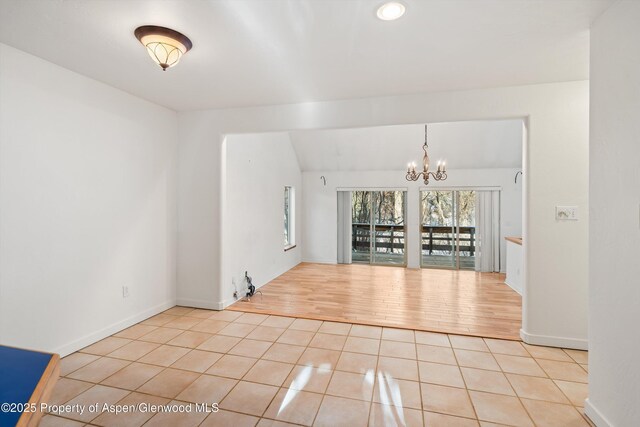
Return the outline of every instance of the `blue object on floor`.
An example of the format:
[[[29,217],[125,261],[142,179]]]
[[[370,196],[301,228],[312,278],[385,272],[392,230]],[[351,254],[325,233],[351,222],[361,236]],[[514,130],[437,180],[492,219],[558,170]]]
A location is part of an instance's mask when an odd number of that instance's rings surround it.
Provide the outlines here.
[[[0,346],[0,404],[24,403],[28,403],[33,393],[48,365],[53,355],[52,354],[9,347],[4,346]],[[3,408],[0,412],[0,427],[12,427],[16,425],[22,413],[20,412],[6,412]]]

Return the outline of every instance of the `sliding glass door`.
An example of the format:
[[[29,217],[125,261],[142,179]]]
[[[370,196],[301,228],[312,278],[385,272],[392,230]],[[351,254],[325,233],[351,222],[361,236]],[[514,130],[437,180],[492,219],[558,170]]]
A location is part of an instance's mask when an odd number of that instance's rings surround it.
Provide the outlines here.
[[[372,193],[373,215],[372,228],[373,232],[372,247],[372,263],[379,264],[405,265],[405,199],[403,191],[378,191]]]
[[[405,191],[352,191],[352,262],[388,265],[406,265],[405,236],[406,223],[405,218]]]
[[[458,241],[458,265],[460,269],[467,269],[472,270],[475,268],[476,246],[476,191],[456,191],[457,199]]]
[[[422,219],[421,224],[422,229],[421,233],[422,247],[421,266],[426,267],[455,268],[456,264],[455,215],[455,202],[454,191],[421,191],[421,215]]]
[[[435,190],[421,191],[421,267],[461,269],[475,269],[475,191]]]
[[[367,191],[352,191],[351,194],[352,210],[351,208],[352,216],[351,222],[352,224],[352,262],[359,263],[371,263],[371,254],[372,250],[371,241],[371,227],[372,211],[371,192]]]

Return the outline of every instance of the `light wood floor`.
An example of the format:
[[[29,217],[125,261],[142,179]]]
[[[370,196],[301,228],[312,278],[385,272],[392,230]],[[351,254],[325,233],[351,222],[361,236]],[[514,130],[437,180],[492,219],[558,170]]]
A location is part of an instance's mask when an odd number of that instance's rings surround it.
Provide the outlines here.
[[[496,338],[519,340],[519,331],[521,327],[521,297],[504,283],[504,274],[445,270],[359,265],[334,265],[302,263],[260,288],[263,294],[254,296],[250,302],[240,301],[227,308],[230,310],[384,326]]]

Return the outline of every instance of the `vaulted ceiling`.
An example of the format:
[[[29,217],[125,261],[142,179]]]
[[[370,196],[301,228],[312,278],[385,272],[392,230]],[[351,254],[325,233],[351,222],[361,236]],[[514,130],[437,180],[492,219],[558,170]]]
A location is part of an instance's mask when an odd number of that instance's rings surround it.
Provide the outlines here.
[[[0,41],[153,102],[178,110],[186,110],[344,99],[436,91],[588,79],[589,25],[615,0],[403,0],[408,11],[398,21],[384,22],[374,17],[379,0],[138,0],[0,0]],[[133,35],[135,27],[147,24],[166,26],[184,32],[195,45],[176,68],[163,72],[152,62]]]
[[[399,170],[409,162],[414,160],[420,169],[423,155],[421,147],[424,141],[424,125],[418,124],[349,129],[290,132],[290,138],[302,171],[330,171]],[[448,168],[463,169],[494,168],[522,168],[522,120],[502,120],[500,121],[482,121],[435,123],[428,125],[429,154],[433,163],[441,159],[447,161]]]

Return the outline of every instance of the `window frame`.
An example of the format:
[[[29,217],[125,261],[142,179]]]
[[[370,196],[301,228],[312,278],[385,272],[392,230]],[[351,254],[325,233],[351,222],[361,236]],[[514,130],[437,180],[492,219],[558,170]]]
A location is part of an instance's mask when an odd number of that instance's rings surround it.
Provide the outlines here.
[[[296,247],[295,232],[295,187],[291,185],[285,185],[284,188],[284,200],[283,200],[285,212],[284,213],[283,223],[285,240],[284,243],[284,252],[288,251]]]

